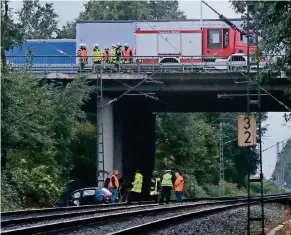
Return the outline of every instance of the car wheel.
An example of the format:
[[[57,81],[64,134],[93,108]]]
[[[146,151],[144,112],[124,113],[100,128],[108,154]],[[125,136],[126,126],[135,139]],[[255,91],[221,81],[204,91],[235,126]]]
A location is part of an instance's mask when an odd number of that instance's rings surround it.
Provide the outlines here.
[[[73,202],[74,206],[80,206],[80,204],[79,200],[76,200]]]

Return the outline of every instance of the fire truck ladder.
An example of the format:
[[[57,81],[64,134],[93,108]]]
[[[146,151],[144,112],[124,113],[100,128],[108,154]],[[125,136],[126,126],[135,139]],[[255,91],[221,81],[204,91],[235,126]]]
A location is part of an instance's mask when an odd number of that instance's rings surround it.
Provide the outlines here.
[[[97,173],[96,175],[97,179],[97,183],[99,187],[102,187],[105,180],[105,174],[104,153],[104,136],[103,115],[103,106],[104,108],[103,99],[103,89],[102,74],[99,72],[97,72],[96,83],[97,104],[96,115],[96,131],[97,137],[96,152],[97,154],[96,159],[97,165],[96,163]]]

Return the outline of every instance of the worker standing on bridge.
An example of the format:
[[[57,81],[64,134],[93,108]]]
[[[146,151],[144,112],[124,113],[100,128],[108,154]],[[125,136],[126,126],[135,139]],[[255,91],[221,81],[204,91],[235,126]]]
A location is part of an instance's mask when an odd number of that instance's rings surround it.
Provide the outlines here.
[[[154,171],[153,174],[153,176],[151,180],[150,189],[150,194],[156,203],[157,201],[158,203],[158,199],[159,191],[160,191],[161,181],[160,177],[158,177],[158,175],[157,171]]]
[[[116,63],[116,46],[117,45],[113,44],[111,50],[110,57],[111,55],[110,60],[112,64]]]
[[[176,198],[177,202],[181,202],[182,200],[182,194],[184,186],[184,181],[183,177],[178,173],[180,172],[177,172],[175,173],[176,179],[174,183],[174,187],[176,195]]]
[[[131,63],[132,61],[132,51],[129,47],[128,43],[124,43],[124,47],[122,51],[122,54],[124,63]]]
[[[136,170],[134,182],[132,184],[133,186],[128,197],[128,200],[127,204],[130,204],[135,197],[140,205],[141,203],[141,196],[143,180],[143,177],[139,170]]]
[[[110,62],[109,59],[110,54],[109,49],[109,47],[105,47],[105,49],[103,55],[103,59],[105,64],[108,64]]]
[[[120,62],[122,54],[122,47],[120,43],[118,41],[116,49],[116,59],[118,63]]]
[[[114,203],[116,202],[116,198],[117,196],[119,185],[119,181],[117,175],[118,175],[118,171],[116,170],[114,170],[112,176],[111,174],[110,181],[108,187],[110,192],[112,193],[111,198],[111,202]]]
[[[79,46],[79,48],[77,54],[77,55],[79,59],[80,66],[80,70],[83,71],[85,66],[85,64],[89,63],[88,62],[88,58],[86,46],[84,43],[81,43]]]
[[[97,64],[101,64],[102,58],[102,52],[99,47],[99,45],[97,42],[94,46],[94,48],[91,55],[92,56],[92,60],[94,65],[94,71],[96,71],[96,66]]]
[[[162,204],[164,200],[164,197],[166,197],[166,204],[168,204],[170,200],[171,193],[172,187],[173,186],[171,170],[166,169],[165,172],[165,174],[163,176],[161,186],[162,188],[160,200],[160,204]]]

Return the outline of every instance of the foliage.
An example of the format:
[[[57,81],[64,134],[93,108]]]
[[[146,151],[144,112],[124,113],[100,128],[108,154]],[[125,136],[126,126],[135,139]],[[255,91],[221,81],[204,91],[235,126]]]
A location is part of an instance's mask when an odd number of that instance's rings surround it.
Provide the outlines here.
[[[264,194],[272,194],[277,193],[279,192],[278,188],[273,181],[269,180],[265,180],[263,181],[263,185],[264,191],[263,189]],[[261,192],[261,188],[260,183],[253,183],[250,185],[250,189],[253,194],[260,194]]]
[[[24,30],[24,39],[47,39],[54,38],[58,31],[57,24],[58,26],[58,16],[55,12],[53,7],[53,3],[46,3],[43,7],[38,0],[28,0],[23,1],[23,6],[21,10],[17,13],[20,21]]]
[[[85,12],[81,12],[77,20],[167,20],[182,19],[186,19],[185,13],[179,10],[179,5],[178,1],[174,0],[166,1],[96,1],[90,0],[84,4],[85,8]],[[59,33],[58,38],[75,38],[75,22],[68,22],[62,29]]]
[[[157,151],[156,155],[157,157],[157,168],[160,169],[167,167],[178,170],[186,174],[192,175],[194,174],[199,184],[202,184],[208,182],[217,182],[218,170],[218,163],[217,159],[218,153],[218,138],[213,128],[205,123],[202,116],[199,114],[189,114],[183,113],[179,114],[171,113],[159,114],[157,117],[157,141],[156,145]]]
[[[232,1],[232,4],[237,12],[244,14],[246,14],[246,10],[248,6],[250,16],[252,19],[250,26],[250,29],[258,29],[263,31],[262,38],[260,45],[261,49],[267,54],[271,56],[270,60],[276,63],[272,63],[268,70],[261,73],[262,77],[264,77],[272,72],[276,72],[285,71],[288,79],[291,79],[290,75],[291,69],[291,29],[290,25],[291,19],[291,1],[261,1],[257,2],[253,1]],[[286,92],[288,93],[291,98],[290,89],[286,88]],[[291,120],[289,117],[286,121]]]
[[[59,195],[70,172],[74,165],[73,157],[76,146],[80,124],[85,119],[85,115],[81,108],[88,99],[93,88],[89,87],[84,79],[80,77],[68,84],[63,84],[62,88],[52,85],[50,85],[43,81],[26,72],[13,73],[7,72],[2,75],[2,84],[1,88],[2,96],[1,116],[2,120],[2,154],[5,149],[6,155],[1,154],[1,160],[7,163],[2,165],[2,175],[10,179],[9,175],[13,175],[16,180],[9,180],[5,182],[5,186],[2,191],[2,195],[16,191],[22,206],[34,205],[37,206],[51,206],[55,201]],[[17,188],[15,182],[17,182]]]
[[[291,38],[290,19],[291,3],[288,1],[262,1],[258,2],[244,1],[233,1],[232,3],[235,8],[237,12],[245,14],[248,6],[250,16],[252,19],[251,29],[258,29],[263,30],[263,37],[262,44],[264,51],[265,51],[271,54],[284,53],[284,59],[280,63],[281,71],[289,67],[290,70],[291,60]]]
[[[284,168],[284,177],[286,184],[285,188],[286,187],[290,189],[291,187],[291,139],[289,139],[286,143],[286,144],[280,153],[280,157],[278,162],[277,162],[272,176],[273,180],[277,180],[275,179],[280,175],[281,171],[281,166],[285,167]],[[283,163],[282,161],[283,159]]]
[[[5,51],[11,49],[17,43],[21,43],[23,39],[23,32],[22,25],[19,23],[15,23],[12,16],[11,9],[9,8],[8,1],[1,1],[1,63],[5,65],[6,64]],[[4,66],[3,65],[1,68],[2,72],[4,68]]]

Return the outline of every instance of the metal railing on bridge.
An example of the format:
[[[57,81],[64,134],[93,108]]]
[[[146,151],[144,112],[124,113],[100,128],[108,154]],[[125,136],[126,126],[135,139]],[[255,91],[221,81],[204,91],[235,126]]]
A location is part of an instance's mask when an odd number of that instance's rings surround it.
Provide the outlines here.
[[[121,57],[117,60],[112,61],[110,56],[106,62],[103,57],[98,58],[89,56],[82,70],[85,72],[101,72],[105,73],[122,72],[152,73],[163,72],[165,73],[180,72],[211,71],[215,72],[220,71],[230,72],[237,71],[243,71],[247,69],[247,56],[235,54],[227,58],[225,58],[214,56],[209,57],[193,56],[184,57],[180,56],[148,56],[150,57],[133,56],[130,61],[124,59],[126,58]],[[52,72],[75,73],[80,72],[80,64],[78,56],[67,56],[7,56],[7,62],[10,66],[12,71],[27,70],[33,72]],[[250,69],[254,71],[257,69],[257,63],[251,59],[250,62]],[[258,64],[260,69],[264,68],[268,64],[264,61],[262,61]],[[96,64],[96,59],[99,60]]]

